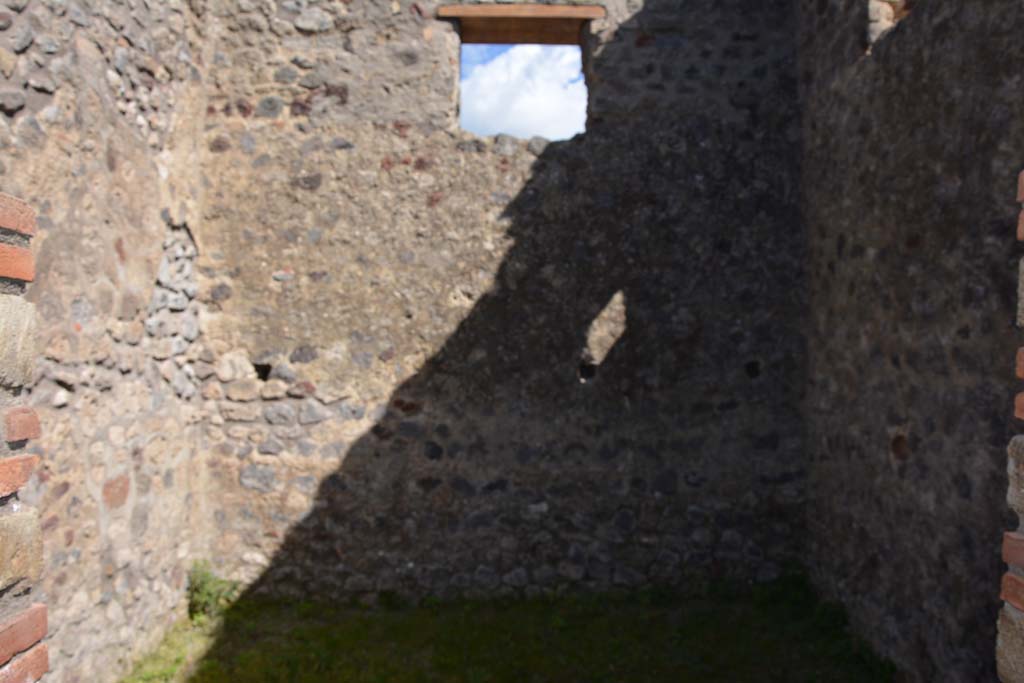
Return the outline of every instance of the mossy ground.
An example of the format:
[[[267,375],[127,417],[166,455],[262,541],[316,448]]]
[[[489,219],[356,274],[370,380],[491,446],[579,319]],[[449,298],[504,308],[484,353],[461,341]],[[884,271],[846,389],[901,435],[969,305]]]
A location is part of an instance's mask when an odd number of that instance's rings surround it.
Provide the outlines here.
[[[342,608],[244,598],[228,610],[217,628],[207,624],[178,626],[158,652],[139,666],[126,682],[188,681],[192,683],[296,682],[389,683],[883,683],[894,680],[893,670],[848,634],[841,610],[818,602],[804,580],[787,579],[755,589],[721,585],[697,597],[655,592],[519,601],[464,602],[413,607]]]

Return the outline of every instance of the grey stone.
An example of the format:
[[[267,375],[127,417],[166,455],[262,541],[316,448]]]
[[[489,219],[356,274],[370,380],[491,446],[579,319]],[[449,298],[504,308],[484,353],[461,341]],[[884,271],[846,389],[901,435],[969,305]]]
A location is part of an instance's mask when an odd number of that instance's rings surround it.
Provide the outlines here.
[[[272,425],[289,425],[294,423],[296,419],[296,411],[292,406],[286,403],[274,403],[264,407],[263,414],[265,420]]]
[[[272,379],[278,379],[289,384],[297,380],[297,375],[291,367],[285,363],[275,364],[271,370],[270,377]]]
[[[283,450],[283,446],[277,441],[273,439],[267,439],[258,445],[257,450],[260,454],[269,455],[279,455]]]
[[[361,420],[365,415],[366,411],[363,405],[347,400],[342,400],[336,405],[335,409],[342,418],[346,420]]]
[[[266,466],[254,464],[249,464],[241,469],[239,477],[239,483],[246,488],[263,492],[270,492],[274,490],[277,481],[275,472],[273,468]]]
[[[50,94],[54,93],[57,89],[57,85],[53,78],[47,74],[39,74],[29,77],[29,86],[38,91]]]
[[[332,411],[325,407],[317,401],[313,399],[306,399],[301,403],[298,415],[299,424],[306,425],[318,423],[328,419],[333,416]]]
[[[171,381],[172,388],[178,396],[184,399],[188,399],[194,396],[197,392],[196,387],[184,371],[179,370],[175,372]]]
[[[307,72],[299,81],[298,84],[302,87],[307,89],[314,90],[322,87],[326,84],[326,80],[325,76],[317,71]]]
[[[519,567],[509,572],[502,577],[502,582],[507,585],[517,588],[521,588],[527,585],[529,578],[527,571],[523,568]]]
[[[60,52],[61,44],[54,36],[44,34],[37,37],[36,42],[37,47],[45,54],[50,55]]]
[[[272,96],[261,98],[257,105],[255,115],[264,118],[276,118],[282,113],[283,107],[282,99]]]
[[[34,42],[35,35],[31,27],[28,23],[24,23],[15,29],[11,37],[11,47],[15,53],[21,53],[27,50]]]
[[[316,359],[319,355],[315,347],[308,345],[301,345],[294,350],[289,356],[289,360],[294,363],[308,363]],[[286,379],[287,378],[278,376],[282,379]]]
[[[274,81],[283,84],[289,84],[294,82],[298,77],[298,72],[291,68],[287,67],[283,67],[274,72]]]
[[[503,134],[498,134],[495,138],[493,148],[494,153],[505,156],[513,155],[518,151],[519,143],[517,139],[509,135]]]
[[[80,27],[88,27],[91,22],[90,16],[76,3],[70,3],[68,10],[68,17],[74,24]]]
[[[334,25],[333,17],[329,14],[321,9],[314,7],[303,10],[293,21],[294,26],[300,31],[307,33],[320,33],[330,30]]]
[[[26,103],[26,99],[24,93],[18,90],[0,90],[0,111],[8,115],[13,115],[25,107]]]

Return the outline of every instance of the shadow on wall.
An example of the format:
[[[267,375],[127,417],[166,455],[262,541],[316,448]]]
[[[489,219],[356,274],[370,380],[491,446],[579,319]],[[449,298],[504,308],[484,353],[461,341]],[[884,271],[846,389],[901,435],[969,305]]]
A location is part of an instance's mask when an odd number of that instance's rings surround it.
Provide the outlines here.
[[[770,43],[792,33],[791,8],[744,1],[707,3],[724,40],[706,64],[677,63],[686,14],[667,2],[650,2],[591,65],[597,112],[586,134],[548,147],[536,162],[531,180],[506,208],[514,241],[490,289],[422,370],[393,393],[386,414],[351,447],[340,470],[322,481],[311,513],[290,531],[270,565],[250,590],[340,598],[384,592],[446,598],[678,582],[691,573],[770,578],[799,550],[805,466],[798,404],[803,385],[804,241],[796,207],[797,141],[794,46]],[[599,365],[586,353],[590,327],[612,301],[625,301],[625,326]],[[775,55],[757,78],[724,78],[721,74],[765,53]],[[632,110],[608,107],[621,88],[631,89]],[[650,86],[631,73],[661,74]]]

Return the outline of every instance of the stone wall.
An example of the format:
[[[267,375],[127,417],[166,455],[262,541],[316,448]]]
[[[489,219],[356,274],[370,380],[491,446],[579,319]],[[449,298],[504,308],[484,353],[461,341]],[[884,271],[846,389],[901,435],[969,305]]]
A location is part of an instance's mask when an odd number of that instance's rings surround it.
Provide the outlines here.
[[[1011,185],[1024,156],[1024,130],[1019,115],[1018,34],[1024,15],[1018,2],[917,2],[911,15],[873,45],[870,56],[853,59],[843,50],[826,59],[832,38],[821,27],[828,17],[816,11],[826,3],[803,2],[805,56],[803,177],[804,213],[810,244],[811,326],[809,340],[809,387],[806,406],[810,468],[808,515],[811,542],[809,564],[820,587],[847,606],[857,630],[917,681],[991,681],[1000,565],[999,532],[1011,525],[1004,507],[1005,448],[1011,429],[1008,407],[1013,390],[1007,370],[1014,346],[1010,329],[1015,307],[1011,226],[1016,216]]]
[[[39,457],[27,450],[27,445],[41,436],[40,418],[25,402],[24,386],[31,383],[37,349],[35,307],[22,298],[26,285],[35,279],[35,262],[30,243],[37,230],[36,212],[24,202],[5,194],[0,194],[0,417],[0,587],[0,680],[37,681],[48,669],[48,645],[40,642],[47,634],[47,607],[41,603],[39,584],[43,569],[43,547],[39,510],[22,497],[21,490],[39,466]]]
[[[805,469],[798,406],[802,382],[802,236],[796,211],[794,30],[789,9],[742,2],[701,2],[680,12],[674,3],[615,5],[596,31],[586,61],[592,108],[588,134],[563,143],[482,140],[453,131],[457,46],[453,25],[432,20],[433,3],[382,5],[356,2],[318,4],[320,23],[301,24],[312,12],[227,8],[219,18],[202,166],[208,187],[202,219],[195,224],[207,345],[217,355],[203,386],[206,445],[222,571],[272,590],[367,597],[383,591],[451,596],[683,581],[690,573],[769,578],[797,554]]]
[[[195,17],[184,2],[8,1],[0,9],[0,185],[25,198],[38,210],[38,238],[33,242],[40,273],[25,297],[38,309],[40,360],[27,378],[20,402],[34,407],[47,427],[41,437],[22,449],[42,462],[19,496],[41,511],[45,564],[37,595],[50,606],[49,649],[54,681],[116,680],[139,655],[153,645],[183,601],[185,573],[194,555],[205,554],[196,458],[199,429],[198,383],[186,372],[190,362],[199,359],[197,302],[188,268],[196,253],[184,225],[199,197],[192,149],[202,110],[201,52]]]
[[[719,576],[766,579],[802,558],[826,593],[847,603],[856,627],[917,680],[973,681],[991,678],[1004,475],[1013,297],[1006,223],[1014,212],[1005,180],[1023,165],[1013,30],[1024,18],[1011,1],[913,3],[843,0],[801,2],[613,0],[584,43],[590,99],[588,132],[569,141],[481,139],[456,131],[458,25],[435,20],[434,2],[6,0],[0,17],[0,181],[38,209],[37,278],[23,301],[20,281],[0,278],[1,325],[15,324],[36,306],[42,359],[30,369],[25,352],[0,354],[0,411],[16,406],[3,430],[33,434],[30,405],[48,426],[36,440],[0,445],[1,464],[40,463],[0,508],[43,534],[45,568],[29,594],[0,604],[0,620],[22,613],[37,632],[41,613],[28,600],[50,603],[52,681],[115,681],[183,607],[185,572],[195,558],[210,558],[222,573],[270,591],[370,600],[387,591],[415,597],[547,593]],[[26,249],[25,235],[0,229],[0,249]]]

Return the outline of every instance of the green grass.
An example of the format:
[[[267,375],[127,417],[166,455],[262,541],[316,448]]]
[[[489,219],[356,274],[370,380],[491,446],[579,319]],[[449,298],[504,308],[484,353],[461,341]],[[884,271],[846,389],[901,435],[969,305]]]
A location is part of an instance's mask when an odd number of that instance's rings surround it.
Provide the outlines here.
[[[468,602],[368,609],[243,599],[227,611],[216,634],[208,624],[190,629],[213,646],[201,659],[157,653],[160,664],[148,667],[149,659],[127,681],[133,683],[180,680],[195,683],[295,682],[386,683],[883,683],[894,680],[894,671],[848,635],[841,610],[819,603],[803,579],[788,579],[754,589],[722,585],[695,597],[659,592],[518,601]],[[144,671],[166,672],[162,679]]]

